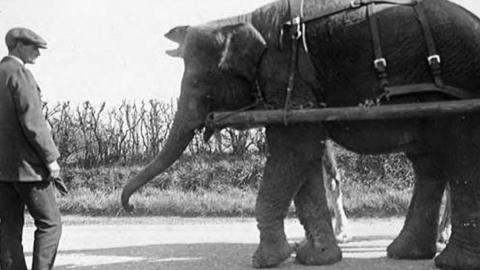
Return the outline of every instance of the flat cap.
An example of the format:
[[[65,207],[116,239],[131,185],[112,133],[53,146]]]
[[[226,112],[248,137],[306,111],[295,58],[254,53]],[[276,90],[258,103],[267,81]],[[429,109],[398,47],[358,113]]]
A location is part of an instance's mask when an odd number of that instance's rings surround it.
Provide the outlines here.
[[[7,32],[7,33],[5,37],[5,41],[8,48],[14,47],[15,46],[17,41],[21,41],[25,43],[36,45],[39,48],[47,49],[47,44],[45,40],[33,31],[29,29],[21,27],[16,27],[11,29]]]

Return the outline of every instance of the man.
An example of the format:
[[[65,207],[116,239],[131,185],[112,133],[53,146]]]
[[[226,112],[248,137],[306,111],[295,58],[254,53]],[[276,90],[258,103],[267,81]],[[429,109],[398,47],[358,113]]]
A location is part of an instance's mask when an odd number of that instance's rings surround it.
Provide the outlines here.
[[[42,111],[39,88],[31,72],[26,68],[24,64],[34,64],[36,59],[40,55],[39,48],[45,49],[47,44],[42,38],[31,30],[19,27],[8,31],[5,38],[9,53],[0,63],[0,205],[1,234],[0,257],[2,270],[27,270],[22,243],[22,233],[24,222],[24,211],[25,205],[34,220],[36,228],[34,239],[32,270],[39,270],[52,269],[57,251],[61,233],[61,226],[60,213],[54,195],[54,185],[49,179],[59,177],[60,168],[56,161],[59,157],[59,153],[54,143]]]

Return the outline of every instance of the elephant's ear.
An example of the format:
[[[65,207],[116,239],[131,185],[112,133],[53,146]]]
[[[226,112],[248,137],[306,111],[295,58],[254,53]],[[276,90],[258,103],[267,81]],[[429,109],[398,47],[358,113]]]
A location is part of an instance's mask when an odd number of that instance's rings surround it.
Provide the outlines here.
[[[260,33],[250,24],[239,24],[237,25],[222,27],[221,31],[225,38],[222,56],[218,64],[219,68],[224,69],[233,70],[251,81],[255,75],[256,67],[266,47],[266,42]]]
[[[164,35],[167,38],[175,42],[179,43],[179,47],[177,49],[171,50],[167,50],[166,53],[171,56],[174,57],[183,57],[184,53],[184,43],[189,27],[190,26],[177,26]]]

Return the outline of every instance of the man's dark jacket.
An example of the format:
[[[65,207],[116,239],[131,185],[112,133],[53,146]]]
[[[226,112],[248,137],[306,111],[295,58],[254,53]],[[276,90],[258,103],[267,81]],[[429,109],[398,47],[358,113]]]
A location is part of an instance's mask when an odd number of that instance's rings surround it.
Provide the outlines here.
[[[53,162],[59,157],[59,153],[52,138],[49,127],[42,112],[42,104],[38,85],[29,70],[17,60],[10,57],[4,57],[0,63],[0,181],[6,181],[13,182],[17,181],[24,182],[41,181],[48,178],[49,174],[47,165]]]

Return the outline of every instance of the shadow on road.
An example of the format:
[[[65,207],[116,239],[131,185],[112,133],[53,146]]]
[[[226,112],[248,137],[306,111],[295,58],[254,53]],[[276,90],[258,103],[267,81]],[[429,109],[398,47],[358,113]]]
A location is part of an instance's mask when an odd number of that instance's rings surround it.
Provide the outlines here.
[[[80,270],[101,269],[135,269],[190,270],[195,269],[222,270],[253,269],[250,264],[252,255],[257,245],[253,244],[210,243],[202,244],[172,244],[115,248],[108,249],[64,251],[59,253],[55,269],[76,269]],[[397,269],[435,269],[434,265],[432,260],[418,261],[402,261],[392,260],[384,257],[368,258],[353,258],[345,257],[341,262],[330,266],[308,267],[296,264],[293,255],[292,258],[281,264],[277,269],[317,269],[326,270],[333,269],[348,270],[369,269],[374,270]],[[385,246],[378,245],[364,250],[361,246],[345,247],[344,253],[366,253],[370,252],[385,251]]]

